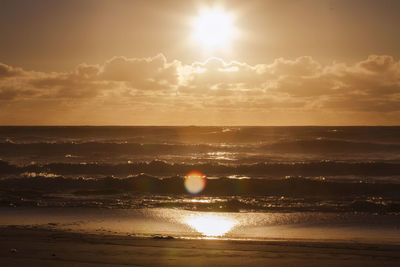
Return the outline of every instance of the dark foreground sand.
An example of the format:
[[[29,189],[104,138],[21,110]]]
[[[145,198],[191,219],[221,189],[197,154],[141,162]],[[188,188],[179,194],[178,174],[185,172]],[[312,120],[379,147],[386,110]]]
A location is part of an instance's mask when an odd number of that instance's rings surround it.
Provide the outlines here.
[[[73,233],[36,229],[27,229],[12,227],[5,227],[0,229],[0,266],[247,266],[342,266],[400,266],[400,244],[364,244],[347,242],[339,243],[330,242],[284,241],[245,241],[168,239],[138,238],[126,236],[98,235]]]

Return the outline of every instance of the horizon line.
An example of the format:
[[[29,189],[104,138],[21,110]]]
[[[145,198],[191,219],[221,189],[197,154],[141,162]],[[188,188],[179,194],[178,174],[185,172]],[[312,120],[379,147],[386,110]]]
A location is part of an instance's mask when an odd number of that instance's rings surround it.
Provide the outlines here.
[[[400,127],[400,125],[366,125],[362,124],[358,125],[316,125],[262,125],[189,125],[185,124],[179,125],[139,125],[141,124],[135,125],[99,125],[93,124],[87,125],[83,124],[69,125],[26,125],[20,124],[22,125],[0,125],[0,127]]]

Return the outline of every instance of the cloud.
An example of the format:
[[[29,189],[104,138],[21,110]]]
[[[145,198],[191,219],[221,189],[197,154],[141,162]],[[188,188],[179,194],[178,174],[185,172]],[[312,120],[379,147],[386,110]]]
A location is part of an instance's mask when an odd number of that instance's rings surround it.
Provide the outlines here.
[[[7,109],[15,107],[14,116],[24,117],[20,106],[27,105],[44,112],[47,108],[39,103],[46,101],[46,105],[59,110],[62,116],[76,116],[86,108],[99,111],[94,115],[87,114],[89,121],[91,116],[101,119],[128,113],[146,113],[146,118],[155,121],[166,115],[172,121],[177,118],[184,123],[191,124],[191,118],[226,112],[243,112],[238,117],[242,124],[251,124],[257,116],[257,123],[263,123],[260,114],[278,115],[289,123],[296,120],[307,123],[309,115],[312,122],[320,120],[322,124],[327,122],[320,118],[323,114],[330,118],[337,118],[338,123],[353,122],[350,118],[339,119],[340,114],[354,114],[354,118],[367,117],[374,113],[378,119],[378,114],[385,114],[385,123],[399,123],[400,103],[400,62],[388,55],[371,55],[365,59],[350,65],[343,63],[321,64],[310,57],[300,57],[296,59],[287,59],[279,58],[268,64],[251,65],[238,61],[225,62],[218,58],[211,58],[203,62],[197,62],[187,65],[177,60],[168,61],[164,55],[160,54],[153,57],[139,58],[113,57],[102,64],[94,65],[82,63],[70,72],[48,72],[28,71],[0,63],[0,102],[7,103]],[[248,115],[248,122],[243,121]]]
[[[290,76],[299,77],[312,76],[321,71],[321,65],[317,62],[312,59],[313,58],[308,56],[304,56],[298,58],[294,60],[287,60],[283,58],[276,59],[271,65],[265,66],[268,70],[276,75]]]
[[[178,70],[180,63],[176,61],[168,63],[164,55],[160,54],[151,58],[137,58],[115,57],[105,62],[101,69],[100,76],[99,78],[104,80],[126,82],[133,88],[141,90],[158,90],[169,89],[177,84],[179,75]]]
[[[11,77],[19,75],[24,72],[19,68],[15,68],[2,63],[0,63],[0,79],[3,78]]]

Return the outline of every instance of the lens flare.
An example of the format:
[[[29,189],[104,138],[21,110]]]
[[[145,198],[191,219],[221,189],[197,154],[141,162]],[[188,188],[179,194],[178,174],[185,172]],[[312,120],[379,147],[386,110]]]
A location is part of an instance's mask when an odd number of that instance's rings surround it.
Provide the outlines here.
[[[213,236],[211,237],[221,236],[225,234],[231,230],[237,223],[236,221],[230,218],[224,216],[209,214],[205,214],[203,215],[195,215],[186,217],[185,220],[186,223],[197,231],[207,236]]]
[[[192,171],[185,176],[184,184],[187,191],[192,194],[197,194],[204,190],[204,189],[206,185],[206,176],[202,173],[198,171]]]

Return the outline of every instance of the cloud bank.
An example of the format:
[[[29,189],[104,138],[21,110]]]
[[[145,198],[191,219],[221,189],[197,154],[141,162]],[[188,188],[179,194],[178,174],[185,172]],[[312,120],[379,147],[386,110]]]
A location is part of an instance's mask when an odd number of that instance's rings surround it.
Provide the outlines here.
[[[152,124],[163,125],[168,124],[213,125],[217,124],[234,125],[291,125],[314,124],[321,125],[382,124],[400,124],[400,62],[387,55],[371,55],[364,60],[353,64],[335,63],[324,65],[307,56],[291,59],[279,58],[268,64],[250,65],[244,62],[226,62],[217,58],[211,58],[204,62],[198,62],[188,65],[176,60],[168,60],[163,54],[148,58],[136,58],[114,57],[99,65],[81,64],[69,72],[48,72],[30,71],[0,63],[0,124],[107,124],[115,125],[138,124],[147,125]]]

